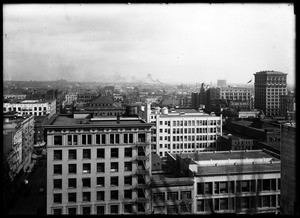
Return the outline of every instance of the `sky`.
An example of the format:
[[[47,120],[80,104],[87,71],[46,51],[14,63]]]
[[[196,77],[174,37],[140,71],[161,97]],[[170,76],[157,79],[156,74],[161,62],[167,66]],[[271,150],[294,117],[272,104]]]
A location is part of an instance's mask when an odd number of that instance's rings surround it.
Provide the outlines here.
[[[290,4],[218,4],[190,3],[188,4],[23,4],[3,5],[3,72],[4,80],[28,80],[46,81],[60,79],[71,81],[102,82],[129,82],[144,79],[150,73],[153,79],[166,83],[215,83],[219,79],[226,79],[228,83],[247,83],[251,78],[254,82],[254,73],[265,70],[273,70],[288,73],[287,80],[288,84],[295,84],[295,25],[294,6]]]

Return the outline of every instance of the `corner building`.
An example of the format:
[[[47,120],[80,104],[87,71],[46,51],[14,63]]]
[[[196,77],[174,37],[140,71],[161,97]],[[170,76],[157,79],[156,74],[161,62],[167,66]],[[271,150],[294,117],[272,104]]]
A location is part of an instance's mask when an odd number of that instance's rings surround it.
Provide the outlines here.
[[[71,117],[59,115],[49,120],[45,127],[47,138],[47,214],[145,214],[150,213],[150,186],[151,166],[150,129],[152,125],[145,122],[137,118],[107,118],[75,119]]]

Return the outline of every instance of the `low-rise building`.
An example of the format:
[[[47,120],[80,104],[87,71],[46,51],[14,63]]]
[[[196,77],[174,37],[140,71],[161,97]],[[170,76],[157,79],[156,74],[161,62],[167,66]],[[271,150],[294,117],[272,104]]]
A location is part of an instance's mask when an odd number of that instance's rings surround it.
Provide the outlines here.
[[[274,214],[279,212],[280,202],[280,192],[281,188],[280,181],[281,176],[280,171],[280,160],[260,150],[254,150],[250,151],[223,151],[177,154],[173,154],[167,153],[168,162],[181,173],[182,177],[190,177],[194,179],[194,191],[193,202],[194,214],[231,213],[244,214],[269,213]]]
[[[17,101],[10,103],[3,103],[3,112],[15,111],[18,112],[20,116],[26,115],[43,116],[47,115],[51,116],[55,114],[56,112],[56,100],[25,100],[23,101]]]

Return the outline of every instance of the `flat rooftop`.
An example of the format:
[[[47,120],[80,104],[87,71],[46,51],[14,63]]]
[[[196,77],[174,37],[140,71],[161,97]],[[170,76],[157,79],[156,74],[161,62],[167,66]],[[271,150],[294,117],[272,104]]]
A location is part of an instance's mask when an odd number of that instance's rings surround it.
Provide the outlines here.
[[[175,159],[178,154],[182,159],[189,158],[195,161],[199,161],[216,160],[224,160],[228,159],[232,160],[237,159],[251,159],[270,158],[274,158],[274,157],[266,153],[261,150],[249,150],[245,151],[221,151],[209,152],[189,153],[175,154],[171,154]]]
[[[77,126],[75,127],[82,126],[112,126],[119,125],[121,126],[128,125],[128,126],[141,124],[143,125],[152,126],[152,124],[146,123],[144,120],[133,117],[120,117],[119,123],[116,117],[108,118],[109,117],[103,118],[94,118],[88,119],[84,118],[80,119],[74,119],[74,118],[67,115],[59,115],[54,117],[51,117],[50,119],[46,121],[44,125],[59,126]]]
[[[185,177],[178,177],[172,174],[153,174],[151,180],[151,187],[155,187],[178,186],[192,186],[194,183],[193,178]]]
[[[197,169],[196,175],[201,176],[223,175],[228,175],[232,174],[232,175],[236,174],[240,174],[261,173],[268,173],[266,172],[273,173],[280,173],[281,168],[281,164],[279,163],[265,163],[263,164],[255,164],[235,165],[230,165],[210,166],[199,166]]]

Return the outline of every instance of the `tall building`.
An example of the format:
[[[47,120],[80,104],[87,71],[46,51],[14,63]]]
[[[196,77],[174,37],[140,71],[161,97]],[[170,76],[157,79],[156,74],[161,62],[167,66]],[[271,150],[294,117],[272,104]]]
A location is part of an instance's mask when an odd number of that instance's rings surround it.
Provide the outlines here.
[[[259,109],[263,110],[264,114],[267,116],[279,116],[280,112],[279,111],[280,107],[279,100],[279,96],[282,95],[286,95],[287,93],[287,79],[286,81],[287,74],[281,72],[273,71],[262,71],[255,74],[254,73],[255,79],[255,84],[254,82],[255,90],[255,109]]]
[[[145,120],[148,118],[147,122],[155,124],[151,131],[152,131],[152,151],[156,153],[161,157],[165,157],[167,152],[175,153],[188,152],[192,152],[208,150],[217,150],[217,136],[222,134],[222,120],[220,116],[210,115],[201,110],[176,108],[169,111],[167,108],[154,108],[150,111],[150,107],[148,106],[148,112],[140,112],[140,114]]]
[[[286,95],[280,95],[279,100],[279,108],[280,106],[279,112],[280,116],[283,116],[287,118],[288,120],[288,112],[295,112],[296,110],[296,105],[295,98],[294,94],[290,94]]]
[[[294,125],[284,124],[281,129],[282,138],[281,143],[281,176],[282,180],[281,184],[281,204],[282,214],[299,215],[300,210],[299,199],[299,187],[298,189],[299,180],[297,174],[299,169],[297,163],[297,158],[299,158],[296,146],[296,128]]]
[[[44,125],[47,137],[47,214],[145,214],[150,213],[151,207],[150,202],[150,188],[151,164],[150,129],[152,125],[140,119],[132,117],[122,118],[85,118],[75,119],[68,116],[58,115],[49,120]]]

